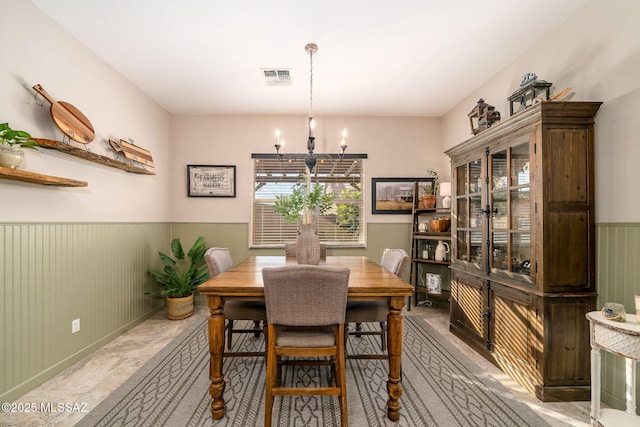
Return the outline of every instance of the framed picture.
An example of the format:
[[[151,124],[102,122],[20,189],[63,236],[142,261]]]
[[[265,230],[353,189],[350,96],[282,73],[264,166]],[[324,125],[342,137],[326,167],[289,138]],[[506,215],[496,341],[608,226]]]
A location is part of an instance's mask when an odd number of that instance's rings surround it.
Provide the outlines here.
[[[372,178],[372,214],[411,214],[414,204],[414,191],[415,183],[418,182],[418,197],[430,191],[434,181],[434,177],[426,177],[422,178]]]
[[[188,193],[188,197],[236,197],[236,166],[224,165],[187,165]]]

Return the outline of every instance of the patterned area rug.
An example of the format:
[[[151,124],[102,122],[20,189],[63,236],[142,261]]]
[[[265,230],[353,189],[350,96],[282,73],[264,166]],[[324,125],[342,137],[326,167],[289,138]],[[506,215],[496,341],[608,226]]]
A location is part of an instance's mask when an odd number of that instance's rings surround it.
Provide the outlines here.
[[[403,394],[401,398],[401,419],[395,424],[386,417],[386,380],[387,364],[385,360],[347,360],[349,426],[549,426],[541,418],[443,338],[420,318],[405,315],[403,369]],[[226,413],[220,421],[211,419],[208,372],[209,362],[206,319],[203,315],[202,320],[178,336],[108,398],[81,420],[78,426],[263,426],[265,365],[263,358],[228,358],[224,360]],[[340,418],[337,398],[331,397],[275,397],[273,425],[282,426],[338,426]],[[326,383],[329,375],[327,366],[289,366],[283,368],[283,383]],[[379,336],[349,337],[347,350],[349,354],[380,352]],[[252,334],[234,335],[235,347],[255,351],[263,345],[262,338],[254,338]]]

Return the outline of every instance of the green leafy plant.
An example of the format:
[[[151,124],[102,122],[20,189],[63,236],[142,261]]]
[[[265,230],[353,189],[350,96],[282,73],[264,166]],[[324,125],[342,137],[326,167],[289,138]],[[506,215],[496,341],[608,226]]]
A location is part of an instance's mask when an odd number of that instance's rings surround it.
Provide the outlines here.
[[[174,259],[160,251],[159,256],[164,264],[164,269],[161,271],[150,269],[146,270],[163,289],[157,292],[147,292],[147,294],[153,294],[166,296],[170,298],[177,298],[189,296],[195,291],[198,286],[209,278],[208,269],[204,260],[204,255],[207,249],[203,236],[199,236],[189,251],[185,254],[179,238],[176,238],[171,241],[171,249]]]
[[[8,123],[0,123],[0,145],[14,146],[23,148],[36,149],[37,145],[35,141],[31,139],[31,135],[25,131],[11,129]]]
[[[280,214],[284,217],[285,221],[293,223],[299,221],[301,216],[303,224],[308,224],[313,223],[313,216],[316,214],[322,215],[329,211],[333,205],[334,197],[333,193],[324,193],[322,186],[318,182],[312,186],[308,183],[300,182],[295,184],[290,195],[276,196],[276,200],[274,206],[274,211]]]
[[[428,169],[427,172],[427,176],[430,177],[434,178],[434,181],[432,182],[430,187],[426,187],[425,189],[425,193],[428,194],[433,195],[437,195],[439,184],[439,176],[438,172],[432,169]]]
[[[360,219],[360,208],[358,202],[345,202],[343,203],[338,203],[337,208],[336,223],[341,227],[345,228],[354,235],[359,235]],[[356,190],[342,190],[339,195],[339,200],[360,200],[361,196],[361,192]]]

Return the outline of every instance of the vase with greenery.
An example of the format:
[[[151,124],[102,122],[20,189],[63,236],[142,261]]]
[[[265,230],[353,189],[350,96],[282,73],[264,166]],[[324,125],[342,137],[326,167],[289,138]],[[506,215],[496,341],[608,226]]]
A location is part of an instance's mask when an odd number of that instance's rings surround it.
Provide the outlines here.
[[[0,123],[0,165],[11,168],[18,168],[24,159],[24,153],[23,148],[32,149],[36,149],[37,145],[28,132],[20,130],[11,129],[8,123]]]
[[[161,295],[167,297],[168,311],[168,318],[173,319],[182,319],[193,315],[193,295],[198,286],[209,278],[209,273],[204,259],[204,255],[207,249],[203,236],[199,236],[189,251],[185,254],[179,238],[172,239],[170,247],[173,257],[159,251],[159,256],[164,265],[163,270],[148,269],[147,271],[163,289],[156,292],[147,292],[147,294]],[[186,299],[178,303],[177,312],[172,312],[173,299]]]
[[[439,184],[439,176],[438,172],[432,169],[427,169],[427,177],[434,178],[430,185],[425,185],[423,188],[424,193],[421,196],[422,204],[425,209],[432,209],[436,207],[436,203],[437,195]]]
[[[314,216],[324,214],[332,208],[334,200],[334,194],[324,192],[322,186],[318,183],[312,185],[309,173],[307,172],[305,182],[295,183],[291,195],[276,196],[274,207],[275,212],[280,213],[287,222],[295,223],[302,220],[302,224],[298,233],[296,241],[296,257],[299,264],[318,264],[320,259],[320,245],[319,238],[313,227]]]

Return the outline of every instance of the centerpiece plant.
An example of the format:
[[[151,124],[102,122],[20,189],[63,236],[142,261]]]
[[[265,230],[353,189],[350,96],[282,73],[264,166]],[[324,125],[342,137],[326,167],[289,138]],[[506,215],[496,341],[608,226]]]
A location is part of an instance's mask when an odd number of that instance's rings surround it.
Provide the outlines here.
[[[305,182],[299,182],[294,185],[290,195],[276,196],[274,211],[281,214],[286,221],[293,223],[303,220],[296,241],[296,256],[298,263],[317,265],[320,260],[320,240],[313,226],[315,215],[323,215],[332,208],[334,200],[334,194],[325,192],[322,186],[318,182],[312,185],[310,175],[307,170]]]
[[[316,214],[321,215],[329,211],[333,205],[334,199],[333,193],[325,193],[319,182],[312,185],[309,178],[306,182],[298,182],[293,187],[292,193],[289,195],[276,196],[274,207],[275,212],[280,213],[287,222],[293,223],[298,222],[302,217],[302,224],[313,224],[313,219]]]

